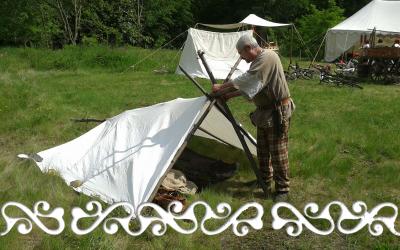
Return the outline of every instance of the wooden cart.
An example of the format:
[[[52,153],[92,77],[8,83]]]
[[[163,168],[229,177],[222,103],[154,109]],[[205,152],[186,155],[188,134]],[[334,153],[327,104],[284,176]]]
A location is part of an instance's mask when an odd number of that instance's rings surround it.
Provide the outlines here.
[[[369,72],[372,79],[378,81],[386,81],[392,78],[400,76],[400,48],[384,47],[374,48],[364,49],[362,52],[362,60],[360,61],[367,63],[369,67]]]

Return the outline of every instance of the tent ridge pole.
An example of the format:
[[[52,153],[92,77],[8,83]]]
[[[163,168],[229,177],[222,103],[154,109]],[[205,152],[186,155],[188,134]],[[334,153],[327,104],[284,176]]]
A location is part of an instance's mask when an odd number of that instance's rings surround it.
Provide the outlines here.
[[[198,130],[199,130],[218,140],[232,147],[234,147],[233,145],[220,138],[219,137],[214,135],[210,132],[203,128],[199,127],[198,126]]]
[[[235,120],[229,108],[226,103],[226,102],[220,100],[220,103],[226,112],[228,118],[231,122],[231,124],[233,127],[240,141],[248,159],[253,170],[257,178],[257,180],[263,190],[265,195],[267,195],[268,191],[266,185],[262,180],[261,175],[261,173],[254,159],[242,134],[238,125],[234,120]],[[204,52],[202,51],[198,51],[198,54],[209,76],[213,85],[217,83],[208,65],[204,56]]]
[[[192,77],[179,65],[179,67],[181,70],[186,76],[205,96],[211,100],[212,98],[201,86],[196,80]],[[242,133],[245,135],[254,146],[257,146],[257,144],[255,140],[248,134],[246,130],[244,130],[238,123],[237,125]],[[220,104],[221,103],[216,102],[215,105],[215,107],[231,122],[235,122],[236,124],[236,121],[232,121],[228,116],[224,109]]]

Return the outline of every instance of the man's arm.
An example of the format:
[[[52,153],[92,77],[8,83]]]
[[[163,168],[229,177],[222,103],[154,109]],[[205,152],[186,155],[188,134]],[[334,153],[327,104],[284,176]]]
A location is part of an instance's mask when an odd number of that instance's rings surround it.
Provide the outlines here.
[[[225,100],[226,101],[234,97],[240,96],[242,95],[241,91],[237,90],[233,91],[229,93],[223,95],[223,97]]]
[[[226,94],[231,92],[236,91],[236,89],[233,84],[232,82],[227,82],[223,84],[214,84],[212,87],[212,95],[216,97],[222,96]]]
[[[234,86],[232,82],[227,82],[223,84],[214,84],[212,87],[212,92],[214,93],[218,93],[218,92],[223,90],[226,89],[234,88]]]
[[[212,95],[216,97],[221,97],[226,101],[234,97],[240,96],[242,95],[240,91],[236,89],[233,83],[231,82],[227,82],[223,84],[214,84],[212,87]]]

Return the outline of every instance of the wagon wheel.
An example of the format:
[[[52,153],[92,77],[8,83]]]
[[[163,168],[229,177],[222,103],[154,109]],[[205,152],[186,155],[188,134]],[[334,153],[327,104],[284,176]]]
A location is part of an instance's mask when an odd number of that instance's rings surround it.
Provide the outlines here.
[[[385,79],[385,68],[386,68],[384,63],[379,61],[374,61],[371,66],[371,76],[372,80],[377,81],[381,81]]]

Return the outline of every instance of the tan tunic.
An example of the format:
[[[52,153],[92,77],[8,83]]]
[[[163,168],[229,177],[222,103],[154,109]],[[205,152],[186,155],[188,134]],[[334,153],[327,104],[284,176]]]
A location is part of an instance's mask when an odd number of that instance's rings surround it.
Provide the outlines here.
[[[252,114],[251,118],[253,123],[258,127],[272,127],[273,124],[272,119],[272,108],[275,101],[284,99],[290,97],[290,94],[287,82],[285,78],[284,71],[279,56],[274,51],[270,50],[264,49],[251,64],[249,70],[232,81],[233,85],[242,92],[243,95],[254,102],[257,108]],[[284,118],[289,119],[295,108],[293,101],[291,101],[289,105],[282,106]]]

